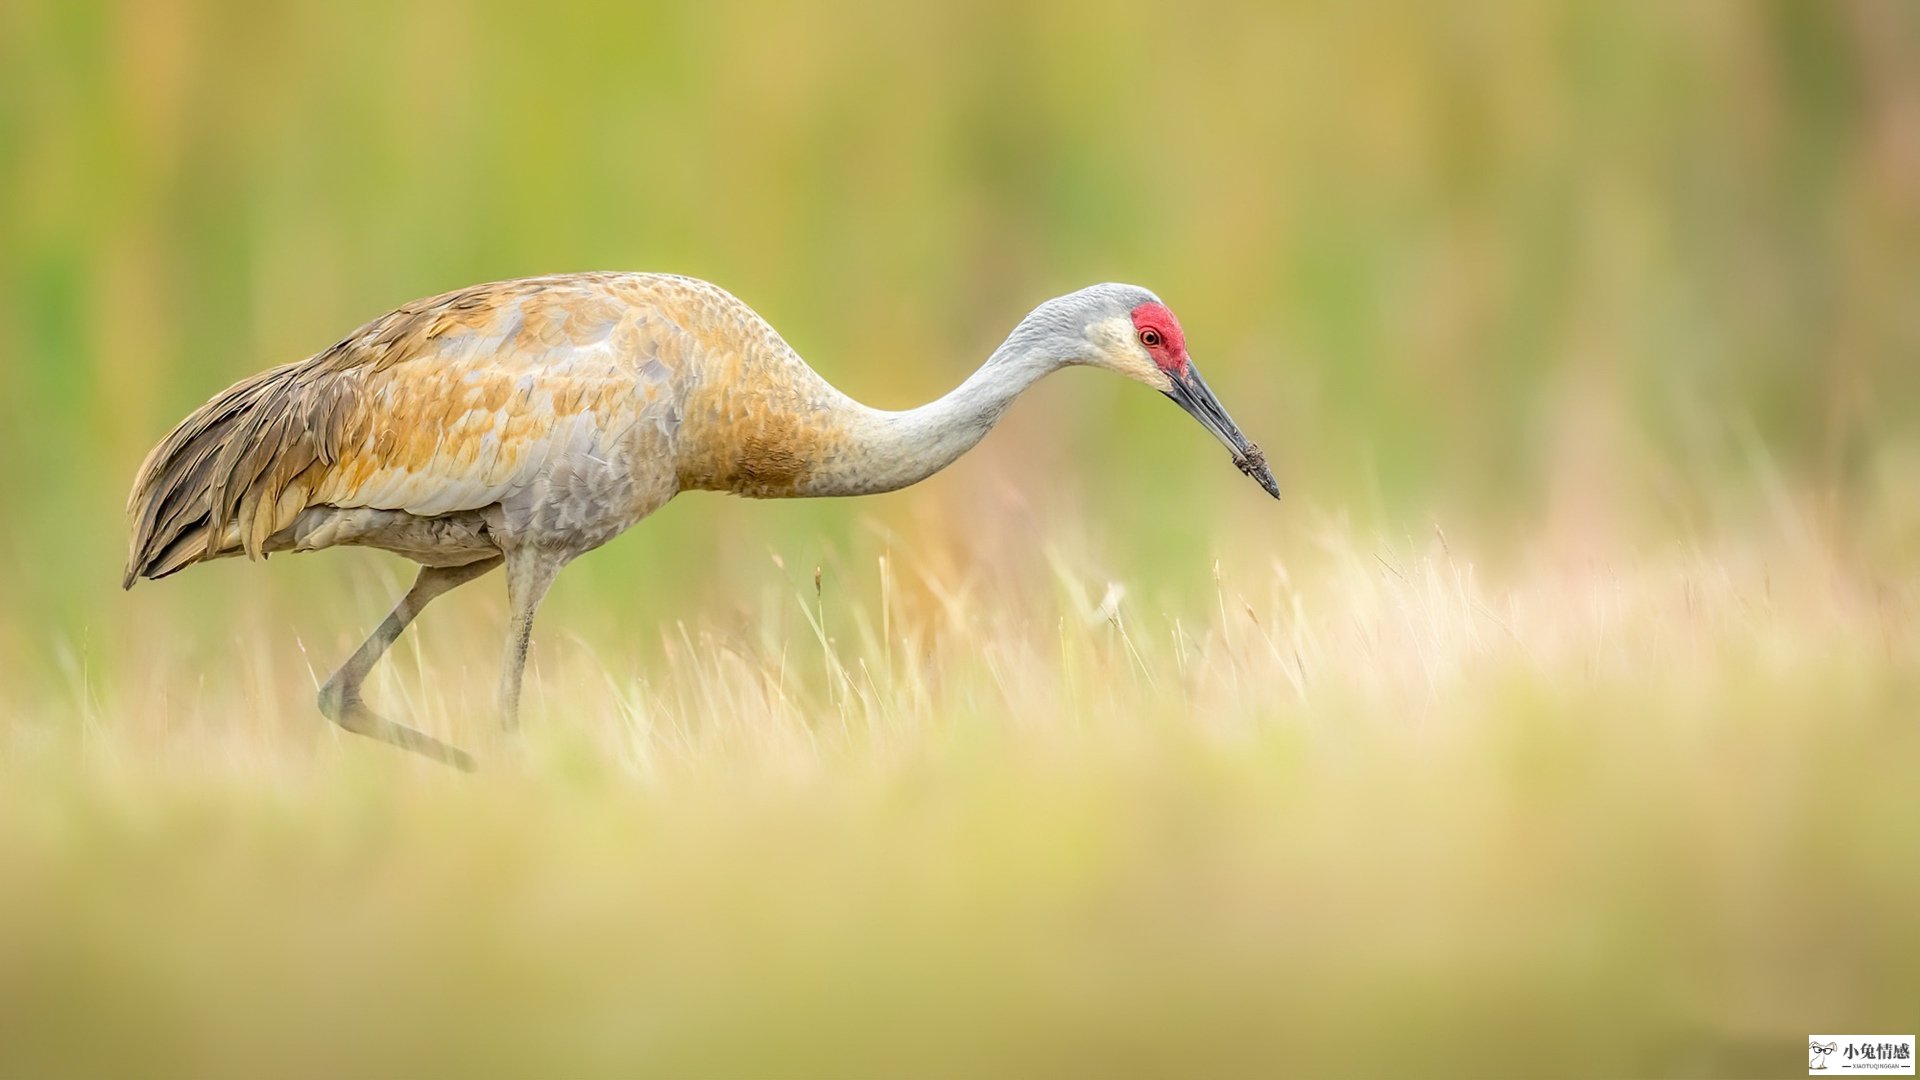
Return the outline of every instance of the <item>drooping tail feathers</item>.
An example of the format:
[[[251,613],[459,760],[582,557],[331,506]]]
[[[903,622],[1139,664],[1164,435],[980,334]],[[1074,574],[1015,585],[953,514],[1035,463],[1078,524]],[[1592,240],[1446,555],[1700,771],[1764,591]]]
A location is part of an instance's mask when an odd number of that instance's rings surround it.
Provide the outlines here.
[[[298,517],[322,471],[337,460],[339,428],[354,380],[315,363],[318,357],[259,373],[234,384],[188,416],[149,453],[140,468],[127,505],[131,534],[123,589],[141,578],[158,579],[199,561],[237,553],[261,558],[270,537]]]

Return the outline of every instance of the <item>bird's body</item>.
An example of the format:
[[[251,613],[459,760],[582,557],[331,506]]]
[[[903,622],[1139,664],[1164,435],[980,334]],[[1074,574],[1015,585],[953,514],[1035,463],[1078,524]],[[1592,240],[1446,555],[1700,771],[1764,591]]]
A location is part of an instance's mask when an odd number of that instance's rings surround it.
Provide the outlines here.
[[[940,469],[978,442],[1017,394],[1049,371],[1072,362],[1110,366],[1180,399],[1182,372],[1212,401],[1186,360],[1176,322],[1164,331],[1137,330],[1144,309],[1166,310],[1143,289],[1099,285],[1036,309],[984,366],[955,391],[922,408],[894,413],[862,406],[820,378],[750,307],[708,282],[671,275],[607,273],[551,276],[481,285],[404,305],[312,357],[242,380],[194,412],[146,457],[128,504],[132,533],[125,583],[165,576],[204,559],[354,545],[386,549],[423,564],[422,577],[387,622],[322,691],[322,708],[345,726],[464,764],[460,751],[367,712],[357,693],[365,672],[428,599],[505,562],[515,623],[502,690],[503,708],[512,717],[534,608],[562,565],[629,528],[683,490],[720,490],[758,498],[860,494],[903,488]],[[1165,333],[1178,349],[1178,371],[1155,349],[1136,345]],[[1181,400],[1245,459],[1258,452]],[[1112,312],[1134,313],[1124,330]]]
[[[374,321],[319,355],[244,380],[197,412],[150,455],[132,501],[138,514],[128,576],[158,577],[205,558],[355,544],[384,548],[429,565],[460,565],[521,542],[580,552],[602,544],[684,489],[716,489],[758,496],[805,494],[846,448],[846,399],[803,364],[765,322],[735,298],[704,282],[656,275],[596,274],[529,279],[479,286],[410,304]]]

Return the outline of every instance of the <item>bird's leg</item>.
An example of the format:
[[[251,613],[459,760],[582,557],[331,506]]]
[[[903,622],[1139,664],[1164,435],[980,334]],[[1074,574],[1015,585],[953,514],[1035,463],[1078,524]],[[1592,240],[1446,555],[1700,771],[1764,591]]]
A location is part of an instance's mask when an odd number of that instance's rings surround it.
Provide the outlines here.
[[[347,731],[375,738],[471,772],[475,763],[468,754],[414,728],[385,719],[367,708],[361,696],[361,686],[372,668],[417,615],[433,599],[500,566],[502,559],[497,556],[459,567],[422,567],[412,587],[355,653],[325,683],[319,692],[318,705],[323,714]]]
[[[518,731],[518,711],[523,674],[530,644],[530,637],[536,610],[559,572],[569,560],[569,555],[532,546],[512,548],[506,554],[509,609],[508,633],[499,696],[499,706],[503,727],[509,732]]]

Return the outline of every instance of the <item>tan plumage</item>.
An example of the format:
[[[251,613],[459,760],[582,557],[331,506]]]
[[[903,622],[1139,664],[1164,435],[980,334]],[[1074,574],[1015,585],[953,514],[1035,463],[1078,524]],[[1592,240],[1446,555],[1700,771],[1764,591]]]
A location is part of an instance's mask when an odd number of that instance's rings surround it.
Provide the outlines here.
[[[721,490],[757,497],[856,494],[904,487],[943,467],[979,440],[1017,393],[1047,372],[1070,362],[1107,366],[1171,394],[1180,388],[1173,369],[1141,348],[1126,314],[1156,300],[1135,286],[1097,286],[1040,306],[968,382],[935,403],[897,414],[861,406],[822,380],[746,305],[710,283],[668,275],[607,273],[549,276],[476,286],[406,304],[309,358],[243,379],[204,404],[163,439],[142,463],[129,499],[130,547],[123,582],[163,577],[205,559],[359,544],[394,551],[423,565],[419,578],[388,619],[322,689],[321,709],[343,726],[464,766],[472,763],[461,751],[367,711],[358,691],[368,669],[431,598],[504,563],[513,615],[501,692],[503,711],[512,722],[534,609],[561,567],[639,521],[683,489]]]
[[[128,505],[133,527],[126,585],[141,577],[159,577],[202,559],[242,553],[253,558],[294,545],[293,525],[313,507],[385,509],[426,517],[483,508],[498,500],[515,478],[565,449],[559,439],[585,424],[613,438],[666,388],[637,371],[636,360],[682,355],[647,333],[648,310],[663,311],[669,290],[680,307],[722,305],[732,298],[687,283],[649,282],[638,275],[580,275],[483,285],[411,303],[370,323],[319,355],[245,379],[199,408],[154,449],[142,466]],[[638,388],[638,402],[622,397]]]

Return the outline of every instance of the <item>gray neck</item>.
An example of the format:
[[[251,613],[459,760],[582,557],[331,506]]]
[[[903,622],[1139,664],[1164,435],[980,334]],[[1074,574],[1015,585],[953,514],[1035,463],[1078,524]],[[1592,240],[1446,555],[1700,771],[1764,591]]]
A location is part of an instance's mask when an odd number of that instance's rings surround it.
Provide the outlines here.
[[[881,410],[850,402],[851,416],[845,429],[850,437],[845,451],[817,467],[806,490],[810,495],[855,495],[891,491],[914,484],[945,468],[980,441],[1018,395],[1064,363],[1016,336],[1000,347],[986,362],[958,387],[931,403],[905,411]]]

